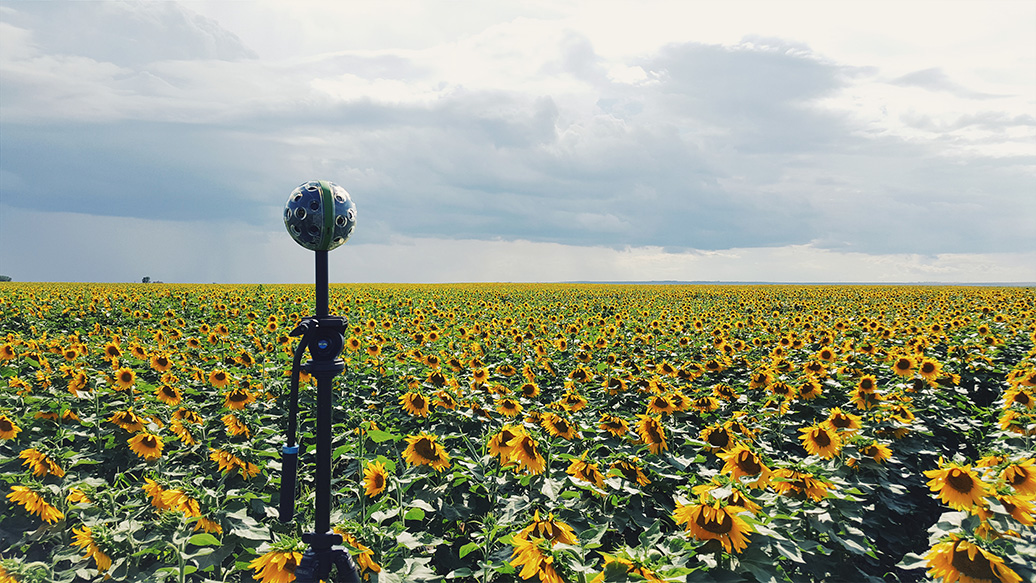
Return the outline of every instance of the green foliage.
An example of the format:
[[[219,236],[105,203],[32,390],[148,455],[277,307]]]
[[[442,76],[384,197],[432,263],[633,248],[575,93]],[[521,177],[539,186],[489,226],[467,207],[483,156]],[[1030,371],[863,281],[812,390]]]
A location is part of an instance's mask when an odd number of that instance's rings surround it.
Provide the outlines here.
[[[985,507],[957,511],[941,503],[925,474],[951,463],[985,463],[982,478],[1004,495],[1014,491],[1002,478],[1005,467],[1032,458],[1033,410],[1007,396],[1033,390],[1034,291],[1021,288],[387,285],[332,287],[331,312],[349,317],[345,372],[335,379],[333,520],[364,572],[379,581],[517,582],[524,568],[517,544],[535,519],[571,528],[572,539],[547,541],[525,558],[545,558],[566,582],[651,580],[720,582],[919,581],[926,579],[926,553],[952,536],[964,538],[1003,559],[1023,580],[1036,578],[1034,531],[991,495]],[[0,440],[0,565],[20,581],[194,581],[251,581],[258,570],[249,564],[269,553],[295,553],[313,521],[315,390],[304,381],[300,394],[299,495],[293,524],[276,519],[288,380],[294,339],[286,335],[310,310],[310,289],[302,286],[123,286],[11,284],[0,291],[0,432],[14,433]],[[723,522],[698,533],[680,516],[703,501],[745,521],[745,550],[728,549]],[[516,468],[516,454],[493,452],[491,442],[507,425],[532,437],[545,466],[539,474]],[[809,455],[801,431],[829,420],[835,408],[858,418],[858,427],[831,430],[838,443],[830,455]],[[722,452],[736,442],[748,447],[773,474],[734,480]],[[433,435],[450,459],[441,472],[407,457],[408,436]],[[26,486],[62,516],[50,523],[13,497],[15,486]],[[385,467],[384,492],[366,496],[363,471],[376,461]],[[147,460],[129,441],[145,432],[162,440],[161,454]],[[650,445],[655,436],[638,428],[644,415],[657,420],[665,448]],[[630,431],[615,436],[600,427],[605,413],[624,420]],[[428,411],[412,415],[401,406],[409,393],[423,396]],[[714,426],[728,428],[732,444],[717,444],[703,433]],[[497,411],[505,396],[523,408],[514,418]],[[875,383],[873,398],[862,400],[858,388],[866,377]],[[898,375],[892,363],[907,355],[916,367]],[[565,438],[547,419],[561,418],[575,433]],[[809,380],[821,390],[808,398],[799,393]],[[922,377],[922,362],[936,363],[938,372]],[[574,469],[594,466],[599,482]],[[888,460],[877,455],[874,443],[890,448]]]

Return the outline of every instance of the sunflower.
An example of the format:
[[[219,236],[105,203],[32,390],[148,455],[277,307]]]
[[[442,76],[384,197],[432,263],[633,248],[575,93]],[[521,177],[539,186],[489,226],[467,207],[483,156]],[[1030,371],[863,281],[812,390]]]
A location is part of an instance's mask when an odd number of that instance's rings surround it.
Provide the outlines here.
[[[735,481],[743,477],[757,477],[754,483],[755,487],[759,487],[768,480],[771,470],[765,465],[760,457],[743,444],[738,444],[731,450],[716,454],[726,462],[721,471],[730,474]]]
[[[388,481],[388,473],[384,465],[379,461],[374,461],[367,464],[364,470],[364,476],[365,494],[369,497],[375,497],[386,490]]]
[[[112,562],[109,556],[101,550],[94,538],[93,532],[90,527],[84,526],[81,528],[73,528],[74,540],[72,544],[79,547],[83,550],[83,559],[93,558],[98,571],[103,573],[111,567]]]
[[[150,497],[152,506],[159,510],[165,510],[170,509],[162,502],[162,495],[165,491],[162,486],[150,478],[145,478],[145,482],[142,488],[146,494]]]
[[[243,410],[248,405],[256,401],[256,395],[250,391],[247,387],[239,386],[223,394],[224,398],[224,407],[234,410]]]
[[[164,384],[155,389],[155,396],[161,401],[171,406],[179,405],[182,399],[180,391],[176,388],[166,384]]]
[[[214,449],[210,449],[210,460],[217,462],[220,471],[229,476],[231,473],[237,473],[246,479],[256,476],[260,473],[260,468],[253,463],[244,461],[233,454],[224,450]]]
[[[66,497],[66,503],[72,505],[82,503],[88,504],[92,502],[84,491],[77,487],[71,487]]]
[[[231,413],[228,413],[221,418],[229,435],[234,436],[242,435],[247,438],[251,436],[251,431],[238,417]]]
[[[817,398],[823,394],[823,385],[817,381],[811,379],[804,382],[798,387],[797,392],[799,397],[805,400],[812,400]]]
[[[728,553],[740,553],[746,548],[749,541],[747,534],[752,531],[748,524],[737,515],[745,512],[745,509],[737,506],[722,506],[718,500],[712,503],[700,502],[696,504],[685,506],[678,501],[672,516],[676,523],[685,525],[685,530],[691,534],[695,539],[704,541],[717,540]]]
[[[36,492],[28,487],[15,485],[11,487],[12,491],[6,497],[13,502],[17,502],[23,506],[30,514],[35,514],[48,523],[53,524],[64,518],[64,514],[58,509],[46,502],[46,500]]]
[[[621,459],[614,462],[610,465],[610,468],[618,471],[626,480],[645,486],[651,483],[639,465],[636,458],[630,459]]]
[[[830,459],[836,456],[840,452],[842,445],[842,438],[834,431],[829,429],[822,424],[812,425],[798,430],[803,434],[798,438],[803,442],[803,446],[810,455],[818,455],[825,459]]]
[[[720,383],[713,386],[711,390],[714,396],[719,399],[726,401],[734,401],[738,400],[739,395],[734,388],[727,384]]]
[[[541,418],[541,425],[550,435],[568,440],[572,440],[576,438],[578,434],[575,426],[563,417],[554,413],[548,413]]]
[[[603,414],[598,426],[603,431],[605,431],[616,437],[620,437],[629,431],[629,428],[627,422],[621,418],[610,414]]]
[[[667,582],[651,569],[637,561],[626,556],[612,555],[602,552],[601,554],[604,559],[604,567],[605,571],[609,571],[608,565],[618,565],[626,570],[624,574],[640,577],[634,580],[644,580],[650,583],[665,583]],[[588,582],[590,583],[605,583],[606,572],[602,572]]]
[[[529,525],[512,537],[516,540],[521,539],[531,539],[535,538],[549,541],[552,546],[559,543],[573,545],[578,544],[578,540],[571,526],[561,520],[555,519],[553,513],[549,513],[546,519],[541,518],[538,510],[534,510],[534,515]]]
[[[132,409],[121,411],[115,412],[109,419],[110,422],[117,425],[130,432],[140,432],[144,427],[144,420],[134,413]]]
[[[570,412],[577,412],[586,406],[588,402],[584,397],[574,391],[570,391],[562,398],[561,403],[562,408]]]
[[[136,378],[135,372],[131,369],[124,367],[116,371],[113,381],[114,385],[120,390],[124,390],[133,386]]]
[[[707,395],[703,395],[690,402],[690,407],[701,413],[706,413],[714,411],[719,408],[719,404],[717,400],[711,396]]]
[[[973,472],[970,465],[962,466],[956,463],[943,464],[940,459],[939,469],[924,471],[925,476],[931,479],[927,483],[932,492],[937,492],[939,497],[942,502],[957,510],[965,510],[970,511],[974,505],[981,506],[985,498],[990,495],[990,487],[981,480],[980,476]]]
[[[5,414],[0,414],[0,438],[7,440],[15,438],[22,429],[11,419]]]
[[[512,559],[509,564],[513,567],[520,568],[519,576],[526,580],[537,576],[541,583],[563,583],[562,579],[553,566],[553,557],[550,553],[549,547],[544,539],[520,539],[514,538],[513,545]]]
[[[33,448],[22,451],[18,456],[24,460],[22,464],[30,467],[34,476],[39,477],[44,477],[48,475],[53,475],[58,478],[65,476],[65,471],[51,458],[45,454]]]
[[[523,409],[522,405],[515,400],[510,398],[502,398],[497,400],[496,411],[502,415],[508,417],[513,417],[519,415]]]
[[[648,399],[646,410],[649,414],[670,414],[676,409],[667,396],[661,395],[655,395]]]
[[[649,448],[652,454],[658,454],[662,451],[668,449],[666,441],[665,431],[658,418],[647,415],[638,415],[639,421],[637,428],[642,440]]]
[[[1025,496],[1032,496],[1036,495],[1036,461],[1032,458],[1028,458],[1019,462],[1009,465],[1001,472],[1000,477],[1004,482],[1012,487],[1017,494]]]
[[[861,417],[853,414],[847,413],[836,407],[832,409],[827,419],[821,425],[835,431],[843,431],[852,434],[861,428]]]
[[[1034,521],[1033,514],[1036,510],[1031,499],[1026,497],[996,494],[995,498],[1014,519],[1020,523],[1027,526],[1034,526]]]
[[[67,389],[75,397],[79,397],[79,392],[86,389],[88,378],[84,371],[78,371],[69,381]]]
[[[714,452],[727,450],[735,444],[735,440],[733,435],[725,425],[716,424],[707,427],[700,432],[700,436],[708,445],[710,451]]]
[[[354,535],[335,526],[332,531],[342,536],[344,543],[359,552],[355,557],[356,564],[360,566],[365,581],[370,576],[366,571],[377,573],[381,571],[381,566],[373,560],[373,550],[360,542]]]
[[[520,396],[531,399],[539,395],[540,391],[538,386],[532,381],[524,383],[519,389]]]
[[[407,445],[403,454],[405,461],[414,466],[427,465],[440,472],[450,466],[450,457],[441,444],[437,443],[436,436],[425,433],[406,437]]]
[[[171,432],[186,445],[191,446],[196,445],[197,441],[190,432],[183,424],[182,420],[174,419],[169,426]]]
[[[12,360],[16,358],[17,354],[12,344],[10,343],[5,343],[2,345],[0,345],[0,360]]]
[[[893,372],[897,375],[904,377],[909,377],[914,374],[916,363],[915,359],[909,356],[904,355],[895,358],[892,366]]]
[[[127,440],[132,451],[147,461],[151,461],[161,457],[164,444],[160,436],[146,432],[141,432],[132,437]]]
[[[430,404],[427,398],[420,393],[411,391],[399,397],[399,401],[404,411],[412,416],[423,417],[428,417],[430,410]]]
[[[218,369],[211,372],[208,377],[208,382],[217,388],[226,388],[231,384],[231,380],[227,372],[221,369]]]
[[[1002,558],[983,549],[971,542],[960,538],[954,534],[950,534],[950,540],[935,545],[924,557],[928,562],[928,574],[934,578],[941,578],[946,583],[1021,583],[1023,579],[1014,571],[1005,565]]]
[[[920,360],[917,371],[924,379],[932,383],[934,383],[942,374],[942,365],[936,361],[928,358],[924,358]]]
[[[182,407],[173,413],[173,419],[196,424],[202,424],[205,420],[196,412]]]
[[[538,444],[534,438],[527,434],[522,433],[518,435],[507,444],[511,449],[509,460],[518,464],[518,469],[534,475],[541,473],[545,470],[546,463],[543,457],[538,450]]]
[[[1020,387],[1015,387],[1004,393],[1004,407],[1006,408],[1017,404],[1031,410],[1036,406],[1036,399],[1030,391]]]
[[[773,480],[771,484],[779,495],[794,496],[801,495],[814,501],[819,501],[826,497],[827,491],[834,487],[831,483],[816,477],[812,473],[802,472],[789,468],[779,468],[773,471]]]
[[[255,577],[263,583],[288,583],[295,580],[295,571],[302,558],[302,553],[295,550],[272,550],[252,560],[248,565],[256,572]]]
[[[580,458],[574,458],[565,472],[579,480],[590,483],[599,488],[602,488],[604,484],[604,477],[596,463],[590,463],[585,460],[586,452],[584,452]]]
[[[519,436],[524,434],[525,432],[522,428],[517,426],[505,425],[502,429],[491,438],[488,445],[490,454],[498,456],[502,464],[509,460],[513,447],[508,444],[513,441]]]
[[[885,445],[875,441],[863,447],[857,448],[860,454],[870,457],[877,463],[881,463],[891,459],[892,453],[891,449]]]

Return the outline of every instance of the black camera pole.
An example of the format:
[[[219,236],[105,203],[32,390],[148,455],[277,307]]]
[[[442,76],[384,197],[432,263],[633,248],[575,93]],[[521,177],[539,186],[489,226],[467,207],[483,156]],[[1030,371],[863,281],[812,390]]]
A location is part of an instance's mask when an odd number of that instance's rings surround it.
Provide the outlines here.
[[[299,186],[290,195],[284,210],[285,227],[296,242],[316,253],[315,316],[304,318],[290,334],[301,339],[294,353],[289,401],[287,443],[282,450],[282,473],[279,515],[281,523],[294,520],[298,454],[297,430],[299,373],[304,370],[317,380],[315,508],[314,530],[301,537],[309,546],[295,570],[295,580],[301,583],[316,583],[329,580],[333,569],[336,573],[336,582],[359,583],[357,569],[348,551],[342,545],[343,537],[331,530],[332,416],[334,404],[333,379],[346,368],[340,356],[343,348],[346,320],[342,317],[329,315],[328,252],[345,243],[355,226],[356,209],[345,189],[329,181],[310,181]],[[301,364],[303,354],[308,348],[311,358],[305,364]]]
[[[280,505],[280,520],[285,523],[293,519],[298,447],[296,440],[297,424],[298,371],[302,369],[317,379],[315,508],[314,531],[303,535],[303,541],[309,545],[295,571],[295,580],[301,583],[316,583],[329,580],[332,568],[336,568],[338,581],[345,583],[359,583],[358,571],[349,553],[342,545],[342,536],[331,531],[331,503],[333,380],[346,366],[339,356],[343,348],[346,321],[343,317],[329,315],[327,251],[317,250],[316,255],[316,316],[304,319],[290,335],[302,337],[296,350],[293,365],[288,428],[288,443],[282,451],[283,471]],[[308,349],[312,358],[300,367],[301,354]]]

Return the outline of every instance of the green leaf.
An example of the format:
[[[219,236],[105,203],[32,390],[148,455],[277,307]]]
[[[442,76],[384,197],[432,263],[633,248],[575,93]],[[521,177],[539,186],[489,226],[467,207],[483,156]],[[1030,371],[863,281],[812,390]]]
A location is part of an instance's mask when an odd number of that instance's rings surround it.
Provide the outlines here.
[[[415,507],[409,509],[404,516],[404,520],[417,520],[419,521],[425,519],[425,511],[420,508]]]
[[[369,438],[376,443],[382,443],[386,441],[399,441],[402,437],[402,436],[380,430],[372,430],[367,433]]]
[[[222,543],[215,537],[208,533],[200,533],[191,537],[188,541],[191,545],[202,546],[219,545]]]
[[[463,558],[471,552],[480,548],[478,544],[479,543],[471,542],[462,546],[459,552],[459,558]]]

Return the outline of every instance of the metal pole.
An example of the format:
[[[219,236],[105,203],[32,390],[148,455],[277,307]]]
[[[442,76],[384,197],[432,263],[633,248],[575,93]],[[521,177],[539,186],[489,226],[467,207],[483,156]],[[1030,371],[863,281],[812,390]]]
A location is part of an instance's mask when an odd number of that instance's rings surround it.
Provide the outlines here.
[[[316,304],[316,310],[315,314],[318,318],[329,315],[329,290],[328,267],[328,250],[315,250],[316,258],[316,282],[315,286]]]
[[[333,407],[332,376],[327,374],[320,374],[317,379],[318,383],[317,390],[316,453],[316,470],[315,533],[322,534],[330,532],[331,494],[331,472],[332,454],[331,450],[332,438],[331,432],[332,426],[331,416]]]

